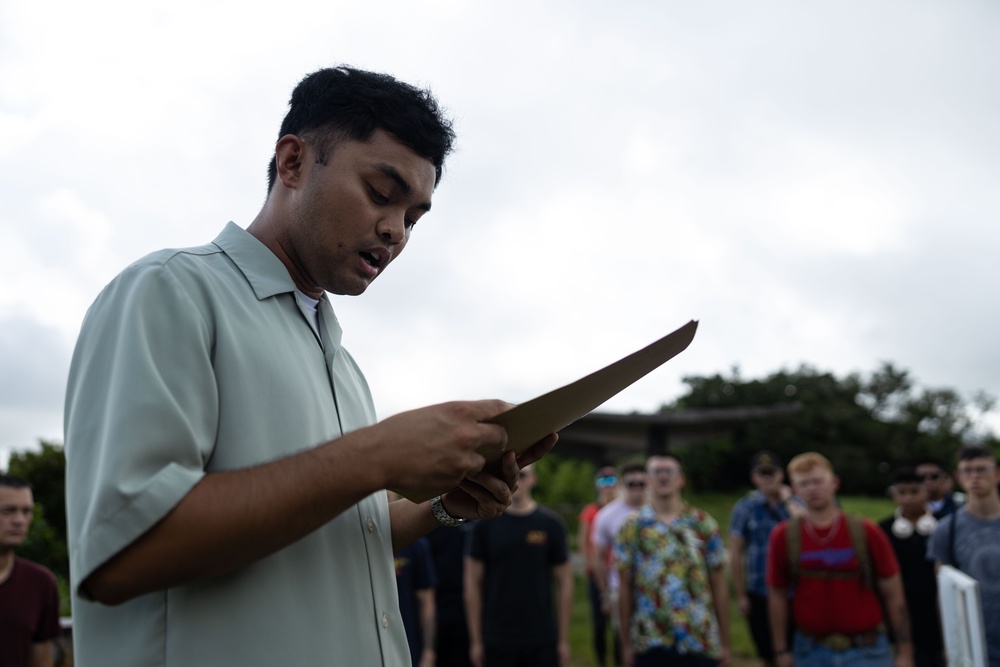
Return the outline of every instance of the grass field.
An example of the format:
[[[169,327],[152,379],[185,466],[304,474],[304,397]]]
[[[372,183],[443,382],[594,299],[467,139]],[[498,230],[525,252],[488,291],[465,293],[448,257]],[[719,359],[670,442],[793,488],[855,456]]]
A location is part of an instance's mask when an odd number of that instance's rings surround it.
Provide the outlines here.
[[[571,628],[572,667],[591,667],[597,664],[593,654],[586,583],[581,573],[576,579]],[[706,511],[718,521],[724,539],[728,541],[727,530],[732,507],[739,498],[740,494],[687,494],[688,502]],[[734,667],[744,667],[757,664],[753,647],[745,621],[740,615],[734,601],[731,605],[731,630]],[[890,500],[883,498],[855,497],[841,497],[841,504],[845,511],[860,514],[877,521],[891,514],[894,508]]]

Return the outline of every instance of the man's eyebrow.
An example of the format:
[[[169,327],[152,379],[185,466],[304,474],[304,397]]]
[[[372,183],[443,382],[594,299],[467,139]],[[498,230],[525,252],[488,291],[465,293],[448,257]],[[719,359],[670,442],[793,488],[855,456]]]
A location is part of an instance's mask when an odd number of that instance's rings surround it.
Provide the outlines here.
[[[412,188],[400,172],[392,165],[384,163],[377,163],[373,165],[375,169],[392,179],[402,191],[404,195],[408,195],[412,192]],[[416,207],[426,212],[431,210],[431,206],[430,202],[424,202],[416,205]]]

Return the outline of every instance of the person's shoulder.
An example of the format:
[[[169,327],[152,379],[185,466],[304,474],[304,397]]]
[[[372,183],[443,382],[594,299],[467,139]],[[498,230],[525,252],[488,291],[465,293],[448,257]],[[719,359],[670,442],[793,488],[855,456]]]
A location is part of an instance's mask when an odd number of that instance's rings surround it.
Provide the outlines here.
[[[22,576],[33,581],[42,582],[56,586],[57,579],[52,571],[39,563],[20,557],[15,557],[15,563],[19,570],[18,576]]]
[[[536,513],[539,519],[550,523],[554,523],[564,528],[566,523],[562,516],[554,510],[546,506],[538,505]]]

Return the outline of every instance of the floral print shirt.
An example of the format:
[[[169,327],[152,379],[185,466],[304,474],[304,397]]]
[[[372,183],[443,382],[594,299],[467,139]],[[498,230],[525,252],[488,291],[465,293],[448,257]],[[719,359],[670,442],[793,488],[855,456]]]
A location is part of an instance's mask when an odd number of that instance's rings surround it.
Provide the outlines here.
[[[721,645],[708,572],[725,566],[725,552],[717,522],[704,511],[685,504],[679,516],[668,523],[661,521],[648,504],[623,525],[615,542],[614,553],[616,567],[622,572],[631,574],[634,604],[630,633],[635,653],[643,653],[657,646],[675,649],[678,653],[701,655],[711,658],[721,658]]]

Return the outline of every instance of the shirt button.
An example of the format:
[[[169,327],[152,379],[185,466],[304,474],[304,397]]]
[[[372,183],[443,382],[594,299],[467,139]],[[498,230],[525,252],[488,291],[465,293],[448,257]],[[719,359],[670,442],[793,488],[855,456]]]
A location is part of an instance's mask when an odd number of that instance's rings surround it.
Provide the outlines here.
[[[383,628],[387,628],[388,626],[388,617],[386,613],[383,613],[382,618],[382,622]]]
[[[370,516],[367,520],[367,527],[369,532],[371,533],[374,531],[375,525],[373,520]]]

